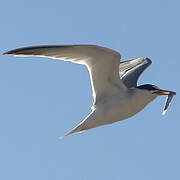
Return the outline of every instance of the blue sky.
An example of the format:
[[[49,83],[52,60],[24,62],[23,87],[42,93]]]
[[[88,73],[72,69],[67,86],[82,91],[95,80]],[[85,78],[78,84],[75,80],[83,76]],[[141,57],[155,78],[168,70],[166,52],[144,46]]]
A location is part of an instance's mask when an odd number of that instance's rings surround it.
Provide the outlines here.
[[[35,0],[28,1],[18,0],[14,1],[2,0],[0,8],[1,26],[0,30],[1,34],[0,53],[16,48],[30,45],[53,44],[96,44],[111,48],[120,52],[123,60],[144,56],[149,57],[153,62],[151,66],[139,80],[139,84],[148,83],[155,84],[161,88],[173,90],[177,92],[165,117],[161,115],[166,97],[159,97],[150,104],[141,112],[130,119],[107,126],[97,128],[84,133],[75,135],[59,140],[58,137],[63,135],[81,121],[89,112],[93,101],[88,73],[84,66],[41,58],[18,58],[10,56],[1,56],[0,67],[0,80],[1,84],[0,95],[0,140],[1,144],[0,153],[0,179],[9,180],[15,179],[22,180],[30,180],[34,179],[45,180],[70,180],[74,179],[81,180],[105,180],[114,179],[133,180],[171,179],[180,180],[180,152],[179,129],[180,125],[179,110],[179,95],[180,85],[179,81],[180,73],[179,69],[180,63],[179,59],[180,25],[180,4],[178,0],[154,0],[148,1],[140,0],[112,1],[60,0],[49,1]]]

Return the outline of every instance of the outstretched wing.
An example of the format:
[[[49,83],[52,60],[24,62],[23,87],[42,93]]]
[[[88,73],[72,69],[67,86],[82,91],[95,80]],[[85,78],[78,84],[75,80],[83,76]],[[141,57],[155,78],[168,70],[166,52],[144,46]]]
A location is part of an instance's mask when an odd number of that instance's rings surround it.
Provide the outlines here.
[[[144,58],[139,58],[127,61],[121,62],[119,68],[119,73],[124,75],[121,77],[123,78],[121,78],[123,82],[128,88],[135,87],[137,86],[137,81],[139,77],[143,72],[152,62],[149,58],[143,57]]]
[[[48,45],[44,46],[37,46],[21,48],[6,52],[3,54],[11,54],[17,56],[34,56],[45,57],[62,60],[67,61],[71,61],[75,63],[82,64],[86,65],[88,69],[90,76],[93,93],[94,101],[96,101],[104,95],[112,94],[116,91],[119,91],[119,88],[125,89],[126,87],[122,82],[119,76],[119,66],[121,57],[119,53],[113,50],[106,48],[94,45],[67,45],[63,46],[59,45]]]

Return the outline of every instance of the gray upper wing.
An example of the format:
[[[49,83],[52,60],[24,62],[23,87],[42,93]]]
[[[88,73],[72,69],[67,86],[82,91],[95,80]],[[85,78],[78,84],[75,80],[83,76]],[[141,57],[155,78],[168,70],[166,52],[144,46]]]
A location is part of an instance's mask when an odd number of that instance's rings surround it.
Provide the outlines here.
[[[143,72],[152,62],[149,58],[143,57],[141,58],[139,58],[127,61],[121,62],[119,68],[119,73],[124,75],[121,77],[123,78],[121,78],[123,82],[128,88],[135,87],[137,86],[137,81],[139,77]]]

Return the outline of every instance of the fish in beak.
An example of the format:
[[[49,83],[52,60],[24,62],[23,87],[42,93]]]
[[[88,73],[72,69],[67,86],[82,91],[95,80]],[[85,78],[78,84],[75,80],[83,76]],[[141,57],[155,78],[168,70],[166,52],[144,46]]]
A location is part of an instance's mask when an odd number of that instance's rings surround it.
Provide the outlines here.
[[[155,92],[153,93],[160,95],[167,95],[167,96],[163,110],[162,114],[165,115],[170,104],[174,95],[176,95],[176,92],[171,91],[167,90],[160,90],[162,89],[158,90]]]

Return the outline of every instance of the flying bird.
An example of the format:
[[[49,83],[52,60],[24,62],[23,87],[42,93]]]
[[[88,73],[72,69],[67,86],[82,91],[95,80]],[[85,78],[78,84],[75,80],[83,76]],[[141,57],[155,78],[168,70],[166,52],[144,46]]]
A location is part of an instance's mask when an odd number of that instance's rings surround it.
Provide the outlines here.
[[[86,66],[89,72],[92,89],[93,98],[94,100],[91,113],[78,125],[64,136],[83,131],[93,128],[104,125],[113,123],[122,120],[126,119],[136,114],[157,97],[161,95],[168,95],[169,98],[165,106],[164,114],[175,92],[167,90],[163,90],[154,85],[148,84],[138,86],[137,81],[139,77],[147,67],[151,64],[151,60],[147,57],[143,57],[127,61],[120,62],[121,57],[120,53],[111,49],[95,45],[46,45],[42,46],[34,46],[21,48],[9,51],[4,53],[4,55],[11,54],[17,56],[35,56],[44,57],[73,62],[73,63],[82,64]],[[123,76],[120,79],[120,74]]]

